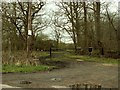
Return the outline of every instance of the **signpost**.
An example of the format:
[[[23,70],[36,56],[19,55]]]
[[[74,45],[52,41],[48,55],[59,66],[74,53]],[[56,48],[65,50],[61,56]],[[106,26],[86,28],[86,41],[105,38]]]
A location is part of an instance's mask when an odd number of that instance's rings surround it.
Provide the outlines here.
[[[31,17],[32,19],[31,14],[32,4],[31,0],[30,1],[29,3],[28,1],[28,23],[27,21],[28,25],[28,29],[27,42],[27,59],[26,66],[29,62],[29,58],[30,52],[30,44],[32,33],[32,24]]]

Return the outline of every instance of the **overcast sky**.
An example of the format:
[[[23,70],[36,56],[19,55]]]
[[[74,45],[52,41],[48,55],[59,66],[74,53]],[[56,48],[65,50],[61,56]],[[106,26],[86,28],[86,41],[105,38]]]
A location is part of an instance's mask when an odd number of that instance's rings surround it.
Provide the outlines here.
[[[44,0],[47,1],[47,4],[45,8],[46,8],[45,10],[46,10],[46,13],[50,14],[50,11],[53,11],[56,10],[56,8],[54,2],[60,2],[61,0]],[[110,9],[111,11],[117,11],[118,10],[118,3],[120,0],[100,0],[101,2],[111,2],[112,3],[110,7]],[[72,41],[71,39],[67,39],[71,37],[68,37],[69,35],[67,33],[64,33],[64,35],[63,36],[65,36],[66,38],[62,38],[62,41],[67,43],[71,43]],[[43,33],[47,34],[48,35],[50,36],[51,39],[54,36],[51,33],[53,33],[51,28],[49,27],[46,30],[45,29]],[[14,2],[18,0],[0,0],[0,2]],[[19,0],[19,1],[23,2],[28,0]],[[32,0],[33,2],[36,2],[40,0]],[[65,0],[65,1],[70,1],[70,0]],[[90,1],[94,1],[94,0],[90,0]],[[75,1],[75,0],[74,0]],[[81,0],[80,1],[81,1]],[[68,38],[67,38],[68,37]]]
[[[115,11],[115,13],[118,9],[118,1],[120,1],[120,0],[101,0],[101,2],[111,2],[112,3],[110,7],[111,12],[112,11]],[[58,2],[61,0],[47,0],[48,3],[46,8],[47,12],[56,10],[56,8],[54,2]],[[62,35],[66,38],[62,38],[62,41],[68,43],[72,43],[72,41],[68,34],[66,33],[65,33]],[[51,39],[53,36],[51,33],[53,33],[51,28],[49,27],[42,33],[44,33],[50,36]],[[68,1],[69,0],[67,0],[67,1]],[[49,12],[49,14],[50,14],[50,13]]]

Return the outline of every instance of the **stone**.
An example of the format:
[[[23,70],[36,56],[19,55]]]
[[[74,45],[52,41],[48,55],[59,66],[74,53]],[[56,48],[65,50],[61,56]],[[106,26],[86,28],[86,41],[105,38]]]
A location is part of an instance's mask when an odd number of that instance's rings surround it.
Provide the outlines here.
[[[61,81],[61,78],[53,78],[50,80],[55,81]]]

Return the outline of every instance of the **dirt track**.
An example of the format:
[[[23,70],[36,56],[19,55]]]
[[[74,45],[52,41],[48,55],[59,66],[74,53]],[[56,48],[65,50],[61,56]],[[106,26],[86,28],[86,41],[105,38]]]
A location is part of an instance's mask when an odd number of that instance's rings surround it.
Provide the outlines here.
[[[118,86],[118,67],[116,64],[115,66],[111,65],[104,64],[100,63],[90,62],[72,62],[67,68],[59,69],[60,70],[55,70],[48,72],[49,71],[44,72],[30,73],[25,74],[19,73],[14,73],[3,74],[2,80],[3,78],[3,83],[6,84],[14,86],[29,88],[51,88],[53,86],[58,85],[63,86],[67,86],[71,84],[78,83],[85,83],[85,82],[94,84],[100,84],[105,88],[117,88]],[[23,80],[30,81],[33,83],[29,84],[21,84],[19,83]]]

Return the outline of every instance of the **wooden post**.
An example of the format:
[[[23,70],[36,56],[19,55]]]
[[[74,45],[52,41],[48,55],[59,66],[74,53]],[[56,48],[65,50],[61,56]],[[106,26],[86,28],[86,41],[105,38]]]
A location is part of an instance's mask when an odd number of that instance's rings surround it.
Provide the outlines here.
[[[85,90],[88,90],[88,84],[85,84]]]
[[[76,84],[76,90],[79,90],[80,86],[79,88],[79,84]]]
[[[9,37],[9,45],[8,43],[9,47],[9,59],[8,64],[11,64],[12,63],[11,54],[11,41]]]
[[[94,48],[91,47],[88,48],[89,54],[90,56],[92,52],[92,50]]]
[[[97,90],[97,85],[94,86],[95,90]]]
[[[52,56],[52,48],[50,46],[50,59]]]
[[[99,83],[98,88],[98,90],[101,90],[101,85]]]
[[[88,90],[92,90],[93,87],[91,83],[90,85],[90,89]]]
[[[73,90],[75,90],[75,85],[71,85],[72,89]]]
[[[31,14],[32,2],[32,0],[30,0],[28,3],[28,28],[27,33],[28,31],[27,36],[27,59],[26,66],[29,62],[30,50],[30,43],[31,39],[30,41],[31,37],[30,39],[31,34],[28,32],[31,31],[32,33],[32,27]]]

